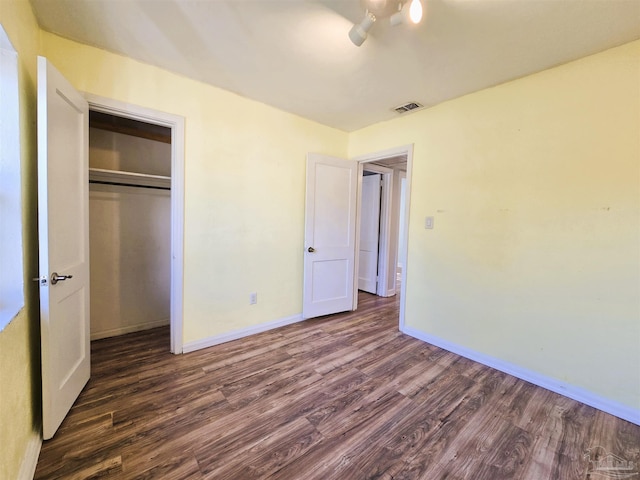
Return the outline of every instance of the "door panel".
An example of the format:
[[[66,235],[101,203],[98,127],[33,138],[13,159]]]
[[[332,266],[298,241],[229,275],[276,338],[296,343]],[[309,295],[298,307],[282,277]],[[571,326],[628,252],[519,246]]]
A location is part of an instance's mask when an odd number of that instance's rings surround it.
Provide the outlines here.
[[[88,199],[88,103],[44,57],[38,57],[38,212],[39,234],[43,419],[43,436],[46,440],[52,437],[88,380],[90,373],[89,314]],[[55,274],[67,277],[55,283],[50,279]]]
[[[342,165],[335,166],[316,163],[314,171],[315,175],[315,182],[316,200],[314,210],[314,219],[315,223],[314,234],[314,244],[332,247],[348,247],[353,240],[353,233],[350,223],[352,219],[350,213],[351,201],[344,194],[350,192],[350,184],[352,180],[352,172]]]
[[[356,193],[357,187],[357,162],[314,154],[309,154],[307,160],[307,176],[305,214],[304,292],[303,297],[303,318],[309,318],[353,309],[355,244]]]
[[[349,284],[352,283],[352,279],[347,278],[350,263],[346,260],[325,260],[323,261],[317,261],[313,263],[312,282],[314,286],[312,290],[312,302],[315,303],[329,299],[335,299],[342,298],[350,293]],[[336,281],[328,282],[323,280],[330,277]]]
[[[374,294],[377,293],[378,259],[379,248],[381,181],[382,176],[378,174],[363,176],[362,183],[362,196],[361,209],[358,276],[358,289]]]

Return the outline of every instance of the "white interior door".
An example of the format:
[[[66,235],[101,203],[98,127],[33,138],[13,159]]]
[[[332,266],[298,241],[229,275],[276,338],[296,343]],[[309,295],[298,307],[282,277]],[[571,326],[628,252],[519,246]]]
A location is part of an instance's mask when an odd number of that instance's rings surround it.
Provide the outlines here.
[[[89,309],[88,174],[88,103],[44,57],[38,57],[38,212],[39,234],[42,373],[43,417],[43,438],[48,439],[53,436],[90,376]]]
[[[353,309],[356,211],[357,174],[358,170],[356,162],[310,153],[307,158],[307,170],[305,216],[304,290],[303,295],[303,318],[310,318]]]
[[[358,289],[374,294],[377,294],[378,263],[380,224],[381,174],[364,175],[362,179],[361,199],[360,232],[358,274]]]

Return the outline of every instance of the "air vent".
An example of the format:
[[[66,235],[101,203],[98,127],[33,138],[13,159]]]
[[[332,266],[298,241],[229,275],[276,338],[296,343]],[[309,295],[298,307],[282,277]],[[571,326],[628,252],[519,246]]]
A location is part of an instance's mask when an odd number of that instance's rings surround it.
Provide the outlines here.
[[[394,108],[393,110],[400,114],[409,111],[421,108],[424,106],[416,102],[410,102],[403,105]]]

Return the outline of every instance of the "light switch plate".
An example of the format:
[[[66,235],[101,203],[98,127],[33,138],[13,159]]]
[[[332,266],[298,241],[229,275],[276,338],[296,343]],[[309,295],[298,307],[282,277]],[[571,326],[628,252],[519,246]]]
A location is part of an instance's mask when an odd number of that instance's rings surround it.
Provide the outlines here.
[[[426,216],[428,217],[425,217],[425,229],[433,229],[434,227],[434,217],[430,216]]]

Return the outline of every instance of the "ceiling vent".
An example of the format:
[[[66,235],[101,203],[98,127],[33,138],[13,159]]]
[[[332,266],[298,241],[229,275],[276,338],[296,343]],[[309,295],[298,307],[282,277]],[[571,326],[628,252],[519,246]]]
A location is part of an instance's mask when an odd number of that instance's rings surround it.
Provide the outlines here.
[[[410,102],[394,108],[393,110],[399,114],[418,109],[423,107],[424,106],[416,102]]]

